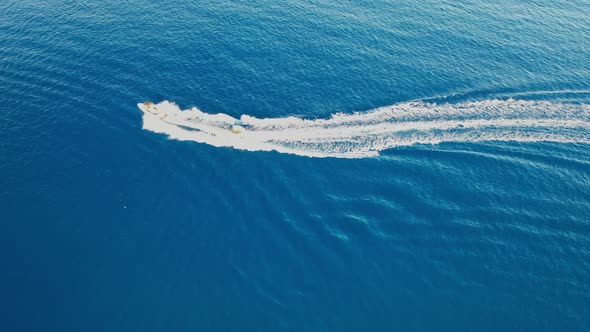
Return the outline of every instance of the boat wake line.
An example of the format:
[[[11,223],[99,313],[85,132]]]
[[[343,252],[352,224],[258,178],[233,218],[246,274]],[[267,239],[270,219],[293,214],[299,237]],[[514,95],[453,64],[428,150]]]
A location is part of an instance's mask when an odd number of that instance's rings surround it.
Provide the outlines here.
[[[403,103],[350,114],[336,113],[325,119],[306,119],[295,117],[271,118],[259,118],[243,115],[238,119],[225,114],[209,114],[196,109],[182,110],[174,103],[166,101],[155,104],[149,102],[137,104],[143,112],[143,129],[167,135],[171,139],[194,141],[220,147],[229,147],[252,151],[273,151],[313,157],[362,158],[378,155],[380,151],[397,147],[419,144],[436,144],[446,142],[506,141],[537,142],[590,143],[590,104],[579,104],[544,101],[509,100],[492,100],[439,104],[423,102]]]

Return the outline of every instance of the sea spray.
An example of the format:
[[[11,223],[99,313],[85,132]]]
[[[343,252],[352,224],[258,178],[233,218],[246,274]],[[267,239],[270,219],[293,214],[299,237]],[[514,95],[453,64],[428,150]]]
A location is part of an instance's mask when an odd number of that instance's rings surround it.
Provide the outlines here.
[[[569,143],[573,142],[590,143],[590,104],[571,104],[545,101],[507,100],[494,99],[452,104],[448,103],[440,104],[421,102],[401,103],[364,112],[347,113],[336,113],[327,118],[307,119],[292,116],[280,118],[257,118],[243,114],[239,120],[226,114],[209,114],[198,109],[182,110],[174,103],[166,101],[154,105],[157,112],[143,112],[143,129],[164,134],[173,139],[185,140],[252,151],[275,151],[313,157],[361,158],[379,155],[380,151],[397,147],[419,144],[436,144],[444,142],[510,141],[533,142],[545,141]],[[247,129],[237,135],[230,128],[237,123],[244,125]]]

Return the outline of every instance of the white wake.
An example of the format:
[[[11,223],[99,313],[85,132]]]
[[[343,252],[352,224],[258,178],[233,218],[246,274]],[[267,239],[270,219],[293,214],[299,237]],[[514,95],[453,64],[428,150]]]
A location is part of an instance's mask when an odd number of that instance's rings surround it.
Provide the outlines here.
[[[446,142],[510,141],[533,142],[544,141],[590,143],[590,104],[573,104],[544,101],[509,100],[490,100],[449,104],[438,104],[422,102],[404,103],[351,114],[337,113],[326,119],[304,119],[296,117],[272,118],[261,119],[243,114],[239,120],[225,114],[207,114],[196,108],[181,110],[176,104],[166,101],[151,106],[148,111],[144,104],[137,104],[143,111],[143,129],[164,134],[173,139],[194,141],[220,147],[229,147],[253,151],[275,151],[305,156],[355,158],[374,156],[386,149],[417,144],[434,144]],[[242,132],[234,134],[230,129],[237,124],[246,129]]]

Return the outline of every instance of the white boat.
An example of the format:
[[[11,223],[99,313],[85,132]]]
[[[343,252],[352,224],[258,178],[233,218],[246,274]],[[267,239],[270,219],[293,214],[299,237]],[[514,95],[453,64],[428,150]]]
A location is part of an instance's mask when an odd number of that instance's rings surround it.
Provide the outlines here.
[[[178,126],[186,130],[198,130],[214,136],[219,135],[223,133],[240,135],[246,132],[246,124],[238,120],[233,124],[225,123],[211,123],[203,122],[198,116],[194,118],[192,117],[179,117],[173,113],[168,117],[170,112],[165,109],[160,110],[157,105],[147,100],[146,102],[137,104],[138,108],[147,115],[151,116],[154,115],[165,123]]]

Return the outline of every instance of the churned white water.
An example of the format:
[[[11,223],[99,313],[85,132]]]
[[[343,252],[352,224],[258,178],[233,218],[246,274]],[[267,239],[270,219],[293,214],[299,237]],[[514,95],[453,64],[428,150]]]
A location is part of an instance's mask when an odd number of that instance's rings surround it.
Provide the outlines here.
[[[172,139],[194,141],[220,147],[230,147],[252,151],[276,151],[304,156],[321,157],[361,158],[378,155],[380,151],[397,147],[418,144],[435,144],[445,142],[512,141],[533,142],[548,141],[590,143],[590,104],[571,104],[545,101],[495,100],[440,104],[421,102],[409,102],[350,114],[336,113],[325,119],[305,119],[296,117],[268,118],[259,119],[245,114],[238,119],[225,114],[208,114],[196,108],[182,110],[172,102],[164,101],[154,105],[151,112],[143,112],[143,129],[164,134]],[[231,133],[231,127],[238,124],[247,128],[243,133]]]

